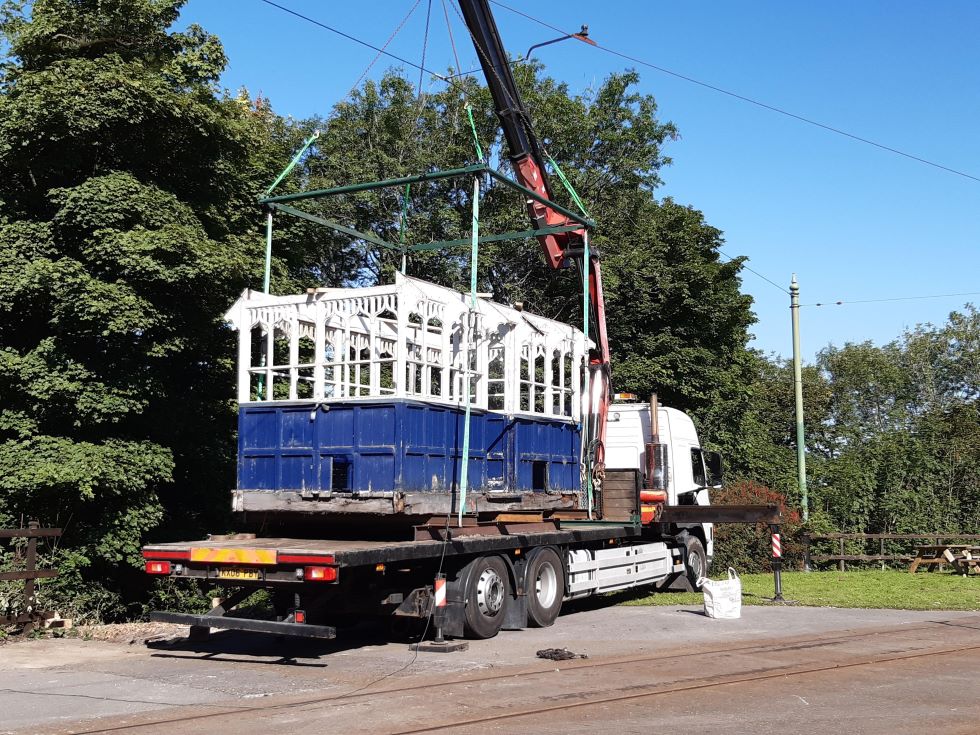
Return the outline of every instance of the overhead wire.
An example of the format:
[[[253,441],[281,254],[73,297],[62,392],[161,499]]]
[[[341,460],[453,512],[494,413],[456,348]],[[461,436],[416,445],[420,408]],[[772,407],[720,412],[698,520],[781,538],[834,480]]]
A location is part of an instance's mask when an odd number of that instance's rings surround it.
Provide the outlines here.
[[[980,177],[945,165],[813,119],[672,70],[595,42],[590,45],[607,53],[716,92],[841,136],[973,181],[980,182]],[[350,34],[271,0],[259,0],[264,3],[342,37],[416,69],[433,75],[440,80],[454,86],[455,78],[476,73],[481,70],[475,69],[450,75],[441,74]],[[497,0],[489,0],[494,4],[506,10],[564,35],[572,35],[565,30]]]
[[[425,66],[425,49],[428,41],[424,42],[421,63],[416,63],[388,51],[387,47],[407,20],[407,16],[384,45],[379,47],[329,25],[270,0],[260,0],[266,4],[377,52],[365,73],[365,75],[381,55],[387,56],[418,70],[420,74],[420,85],[423,74],[428,73],[437,79],[459,89],[466,99],[466,87],[455,81],[455,77],[465,76],[482,70],[476,69],[465,72],[458,71],[461,67],[445,0],[441,0],[447,25],[447,29],[457,70],[457,74],[443,75]],[[540,20],[496,0],[491,0],[494,4],[558,32],[565,33],[562,29]],[[743,262],[741,267],[788,295],[789,291],[776,282]],[[719,249],[719,253],[730,261],[736,259]],[[525,117],[525,122],[536,136],[532,122]],[[425,36],[428,37],[429,21],[430,16],[427,14]],[[410,11],[409,17],[413,12],[420,2],[416,2]],[[478,44],[474,44],[479,52],[484,53]],[[618,53],[600,46],[604,50],[614,53]],[[543,148],[543,152],[550,156],[547,150]],[[501,87],[506,91],[506,86],[501,83]],[[364,78],[363,73],[357,84]],[[458,7],[455,14],[460,15]],[[431,13],[431,1],[428,12]]]
[[[773,286],[787,295],[791,293],[785,288],[779,285],[778,283],[742,262],[740,266]],[[718,252],[730,261],[736,260],[736,257],[730,256],[719,248]],[[738,256],[742,258],[747,256]]]
[[[588,44],[607,53],[699,86],[824,130],[877,148],[976,182],[980,182],[980,177],[878,142],[813,119],[735,92],[655,64],[590,40],[594,43]],[[489,0],[495,5],[549,29],[565,35],[572,35],[567,31],[498,0]]]
[[[961,292],[959,293],[953,293],[926,295],[919,295],[871,299],[847,300],[840,300],[807,304],[803,304],[800,306],[814,307],[877,303],[946,298],[980,295],[980,292]]]
[[[431,73],[443,78],[435,72],[395,54],[388,51],[383,47],[379,47],[329,25],[270,0],[259,0],[264,3],[342,37],[360,45],[378,52],[416,69]]]
[[[348,95],[352,94],[360,85],[363,80],[380,57],[386,53],[386,49],[402,29],[406,23],[413,14],[420,4],[422,0],[415,0],[413,5],[380,49],[375,56],[367,66],[352,87]]]

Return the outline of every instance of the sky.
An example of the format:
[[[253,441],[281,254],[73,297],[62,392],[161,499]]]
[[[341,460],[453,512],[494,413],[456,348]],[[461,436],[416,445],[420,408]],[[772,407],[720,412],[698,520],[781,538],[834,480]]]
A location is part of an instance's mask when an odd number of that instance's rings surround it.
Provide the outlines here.
[[[660,119],[675,122],[681,135],[665,149],[673,161],[657,194],[702,210],[708,223],[723,231],[727,256],[749,256],[748,267],[762,275],[743,271],[743,290],[754,297],[753,347],[789,358],[792,348],[788,287],[793,272],[800,282],[802,353],[808,362],[825,346],[870,340],[883,345],[919,323],[939,324],[968,301],[980,305],[980,295],[922,299],[908,297],[980,292],[980,4],[967,0],[938,3],[891,0],[788,2],[586,2],[582,0],[506,0],[508,5],[570,32],[587,23],[591,37],[604,46],[673,72],[975,177],[967,178],[829,131],[575,41],[551,45],[535,53],[551,75],[567,83],[572,93],[586,92],[611,73],[634,67],[641,75],[639,90],[657,98]],[[230,61],[221,84],[268,97],[277,113],[298,117],[329,113],[367,69],[369,79],[400,63],[384,57],[368,68],[377,53],[258,0],[188,0],[179,24],[197,23],[221,38]],[[281,5],[380,47],[416,4],[416,8],[386,50],[417,63],[420,59],[428,0],[333,1],[329,0],[274,0]],[[498,5],[492,6],[504,44],[514,56],[559,34]],[[433,0],[426,67],[440,71],[454,65],[441,0]],[[476,54],[455,12],[448,7],[462,67],[478,68]],[[820,306],[812,304],[901,298],[910,300]]]

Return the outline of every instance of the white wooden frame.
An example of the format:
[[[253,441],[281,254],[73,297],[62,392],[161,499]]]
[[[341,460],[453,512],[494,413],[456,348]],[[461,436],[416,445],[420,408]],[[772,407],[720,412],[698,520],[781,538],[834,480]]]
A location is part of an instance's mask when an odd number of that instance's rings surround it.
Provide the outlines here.
[[[462,390],[466,370],[471,372],[470,406],[510,414],[526,414],[580,420],[582,372],[587,353],[584,333],[573,327],[480,298],[471,313],[468,295],[397,273],[395,283],[384,287],[319,289],[304,295],[277,296],[246,290],[225,316],[239,334],[238,402],[406,398],[464,406]]]

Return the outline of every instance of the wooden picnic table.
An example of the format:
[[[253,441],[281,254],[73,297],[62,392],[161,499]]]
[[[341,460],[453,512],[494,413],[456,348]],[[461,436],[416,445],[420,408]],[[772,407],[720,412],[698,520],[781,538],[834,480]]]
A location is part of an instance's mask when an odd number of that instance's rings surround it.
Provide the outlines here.
[[[950,564],[961,574],[965,576],[972,570],[980,571],[980,546],[965,544],[939,544],[935,545],[916,546],[915,556],[909,568],[909,573],[914,574],[920,566],[929,566]]]

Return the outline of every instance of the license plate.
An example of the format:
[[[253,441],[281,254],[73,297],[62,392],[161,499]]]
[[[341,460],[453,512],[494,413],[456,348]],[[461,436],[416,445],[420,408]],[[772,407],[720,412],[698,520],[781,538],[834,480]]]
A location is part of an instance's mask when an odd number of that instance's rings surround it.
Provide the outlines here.
[[[260,579],[259,570],[255,569],[217,569],[217,577],[221,579],[256,580]]]

